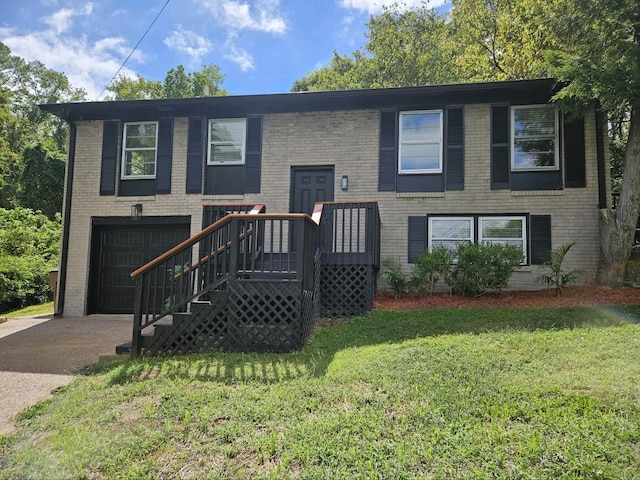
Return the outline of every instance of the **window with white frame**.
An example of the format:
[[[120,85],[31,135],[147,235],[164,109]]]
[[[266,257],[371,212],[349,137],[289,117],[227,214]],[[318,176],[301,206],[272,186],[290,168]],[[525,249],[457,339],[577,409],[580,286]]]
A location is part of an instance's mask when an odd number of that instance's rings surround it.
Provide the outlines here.
[[[122,179],[150,179],[155,178],[156,172],[157,148],[157,140],[158,126],[157,122],[124,123],[123,142],[122,169]]]
[[[400,121],[398,170],[400,174],[437,173],[442,173],[442,145],[443,131],[442,110],[431,110],[429,111],[409,111],[400,113]]]
[[[444,246],[453,251],[456,251],[458,244],[466,242],[469,243],[474,243],[474,219],[471,217],[429,217],[429,232],[428,245],[429,249],[440,246]]]
[[[478,234],[480,243],[485,242],[516,246],[521,249],[523,257],[522,263],[526,263],[526,218],[522,216],[502,216],[500,217],[479,217],[479,223]]]
[[[511,108],[511,149],[512,167],[513,171],[522,170],[557,170],[559,165],[558,118],[558,112],[554,105],[529,105],[525,106],[515,106]]]
[[[440,246],[444,246],[455,252],[460,243],[496,243],[516,246],[522,250],[523,259],[522,264],[526,264],[527,251],[526,216],[484,216],[462,217],[429,217],[428,233],[428,249]],[[474,234],[477,220],[477,239]]]
[[[209,135],[208,164],[245,164],[246,121],[243,117],[233,119],[213,119],[209,120]]]

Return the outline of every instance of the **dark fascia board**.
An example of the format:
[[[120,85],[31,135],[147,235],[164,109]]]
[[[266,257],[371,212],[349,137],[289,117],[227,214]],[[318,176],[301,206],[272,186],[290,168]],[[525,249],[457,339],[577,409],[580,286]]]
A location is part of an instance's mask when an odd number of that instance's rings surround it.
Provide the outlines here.
[[[535,79],[494,82],[371,89],[234,96],[122,101],[83,102],[39,105],[42,110],[55,115],[69,122],[88,120],[102,120],[117,119],[125,121],[152,120],[167,117],[183,117],[198,116],[223,118],[227,116],[238,117],[254,114],[259,114],[393,108],[398,109],[441,108],[447,105],[457,105],[506,102],[514,104],[545,103],[564,86],[553,79]]]

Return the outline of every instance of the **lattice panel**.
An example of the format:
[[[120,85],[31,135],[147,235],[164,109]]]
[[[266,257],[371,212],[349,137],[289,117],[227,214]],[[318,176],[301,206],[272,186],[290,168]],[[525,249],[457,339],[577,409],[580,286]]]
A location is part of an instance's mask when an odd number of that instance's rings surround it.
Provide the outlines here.
[[[228,286],[229,300],[229,311],[228,344],[230,349],[242,351],[261,351],[286,352],[299,349],[302,345],[302,298],[302,290],[301,283],[296,281],[278,282],[244,280],[230,281]]]
[[[372,309],[375,292],[375,269],[369,265],[323,265],[321,275],[321,294],[320,298],[321,306],[321,314],[325,316],[337,316],[337,317],[358,315]]]
[[[172,327],[160,327],[156,328],[153,341],[145,350],[146,355],[174,355],[192,353],[216,351],[225,349],[228,338],[227,331],[227,317],[228,295],[219,295],[212,304],[206,303],[193,303],[191,313],[178,314],[174,316]]]

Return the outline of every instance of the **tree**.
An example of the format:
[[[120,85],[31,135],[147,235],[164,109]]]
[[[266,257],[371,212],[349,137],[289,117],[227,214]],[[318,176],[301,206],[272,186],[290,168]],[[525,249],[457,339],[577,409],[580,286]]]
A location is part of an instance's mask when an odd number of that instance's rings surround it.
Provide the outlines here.
[[[57,213],[61,211],[63,198],[65,166],[64,155],[56,152],[51,152],[42,143],[24,149],[22,156],[22,164],[18,182],[17,198],[20,205],[35,211],[40,211],[50,219],[54,219]]]
[[[111,93],[106,100],[125,100],[193,97],[204,96],[222,96],[228,94],[222,87],[225,77],[220,71],[219,67],[213,64],[203,65],[200,71],[187,73],[182,65],[173,68],[168,71],[163,81],[148,80],[140,76],[133,79],[122,75],[106,88]]]

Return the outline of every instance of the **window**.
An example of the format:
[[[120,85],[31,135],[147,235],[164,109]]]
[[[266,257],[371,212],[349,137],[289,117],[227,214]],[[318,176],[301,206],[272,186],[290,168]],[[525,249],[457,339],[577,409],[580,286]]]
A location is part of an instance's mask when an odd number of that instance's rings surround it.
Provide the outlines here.
[[[155,178],[156,172],[157,146],[157,138],[158,126],[157,122],[140,122],[136,123],[125,123],[124,128],[122,179],[150,179]]]
[[[442,140],[443,136],[442,111],[413,111],[400,113],[399,156],[399,173],[404,174],[431,173],[442,173]]]
[[[522,251],[524,263],[526,260],[526,221],[525,217],[479,217],[479,242],[497,243],[501,244],[518,246]]]
[[[209,122],[209,141],[208,164],[245,164],[246,119],[211,119]]]
[[[429,234],[428,245],[429,249],[439,246],[445,246],[450,250],[456,251],[458,243],[467,242],[474,242],[474,237],[473,218],[469,217],[429,217]]]
[[[511,130],[512,170],[555,170],[559,169],[558,126],[558,116],[557,109],[551,105],[537,105],[533,106],[516,106],[511,108]]]
[[[466,242],[475,243],[497,243],[518,246],[522,251],[525,264],[527,251],[526,240],[526,216],[475,216],[473,217],[429,217],[429,230],[428,245],[429,249],[444,245],[450,250],[455,251],[460,243]],[[473,237],[477,221],[477,240]]]

